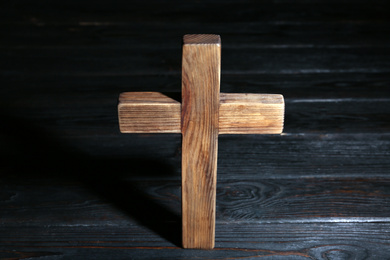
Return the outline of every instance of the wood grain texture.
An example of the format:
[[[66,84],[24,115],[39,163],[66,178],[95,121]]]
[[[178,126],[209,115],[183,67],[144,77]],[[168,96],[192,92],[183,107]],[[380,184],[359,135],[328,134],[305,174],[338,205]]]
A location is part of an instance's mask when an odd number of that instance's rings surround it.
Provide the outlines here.
[[[219,35],[185,35],[184,40],[182,66],[182,198],[183,248],[196,248],[209,249],[214,248],[216,189],[217,152],[218,146],[218,120],[220,77],[220,66],[221,52]]]
[[[390,259],[389,208],[390,138],[390,36],[389,1],[347,0],[237,1],[233,0],[221,1],[110,1],[32,1],[23,0],[1,2],[0,72],[1,76],[0,101],[0,153],[2,160],[0,167],[0,259],[192,259],[266,259],[323,260]],[[216,250],[182,250],[179,237],[174,244],[168,235],[180,235],[180,188],[181,138],[179,134],[120,134],[118,129],[117,100],[119,93],[126,91],[178,92],[181,78],[181,38],[184,33],[205,31],[221,34],[224,40],[222,66],[221,91],[228,93],[283,93],[286,104],[284,135],[220,135],[218,141],[218,171],[216,231]],[[85,178],[83,184],[74,184],[73,179]],[[175,214],[166,214],[167,208]]]
[[[282,95],[268,94],[233,94],[221,93],[220,96],[219,121],[219,134],[279,134],[283,131],[284,115],[284,101]]]
[[[40,227],[34,226],[16,228],[0,227],[0,259],[7,259],[46,258],[55,260],[62,259],[82,260],[91,258],[100,260],[113,259],[154,259],[158,260],[181,259],[185,260],[208,259],[223,260],[230,259],[268,259],[319,260],[339,260],[388,259],[390,252],[389,248],[390,238],[388,232],[390,225],[386,223],[318,223],[292,223],[260,224],[254,225],[250,223],[221,223],[217,226],[216,235],[216,249],[208,251],[200,250],[184,250],[163,239],[158,235],[139,225],[119,226],[49,226]],[[234,234],[240,234],[239,238]]]
[[[186,24],[187,31],[201,31],[206,25],[209,30],[223,34],[224,42],[224,48],[240,48],[244,50],[251,47],[270,48],[277,48],[281,46],[300,48],[311,48],[315,47],[324,48],[348,46],[351,48],[356,47],[362,47],[385,46],[390,44],[390,38],[385,36],[390,33],[389,27],[382,23],[360,20],[359,26],[349,26],[353,21],[344,21],[344,27],[337,23],[330,23],[323,20],[318,20],[314,23],[304,23],[300,22],[283,25],[281,20],[272,22],[258,20],[251,22],[251,26],[243,27],[233,19],[228,29],[224,23],[205,22],[201,24],[195,23]],[[153,24],[135,23],[117,25],[112,23],[107,24],[95,24],[87,26],[82,23],[71,26],[79,33],[66,29],[68,25],[63,24],[55,26],[32,26],[28,24],[21,23],[9,25],[6,39],[2,39],[3,45],[15,49],[21,46],[29,48],[43,48],[48,45],[65,48],[64,43],[76,46],[86,46],[90,41],[90,36],[99,39],[99,48],[105,48],[113,46],[120,48],[124,46],[139,49],[140,46],[154,49],[175,48],[179,39],[177,30],[181,26],[168,19],[159,20],[159,28]],[[140,29],[148,31],[148,34],[137,35],[135,31]],[[280,35],[286,29],[284,25],[288,27],[288,34]],[[361,37],[369,31],[372,37]],[[240,30],[240,38],[232,32]],[[241,10],[251,8],[246,4]],[[159,44],[155,44],[158,39],[163,39]],[[317,33],[320,26],[322,33]]]
[[[7,185],[3,185],[0,200],[2,207],[2,226],[115,226],[139,225],[148,228],[169,240],[173,237],[180,236],[180,232],[166,231],[164,225],[176,226],[176,231],[180,230],[181,178],[169,179],[146,178],[142,179],[130,178],[122,178],[114,174],[96,179],[90,178],[82,182],[75,181],[76,173],[65,180],[24,177],[25,181],[7,180]],[[218,182],[217,189],[216,226],[222,223],[250,223],[256,225],[271,223],[324,223],[329,222],[340,223],[347,222],[362,223],[390,221],[390,178],[357,178],[343,177],[333,178],[326,177],[262,179],[257,175],[235,179],[231,175],[227,176],[222,175]],[[180,240],[175,242],[180,246]],[[42,216],[42,212],[49,213]]]
[[[83,46],[75,46],[71,48],[38,48],[40,52],[34,52],[35,48],[21,48],[16,50],[5,48],[0,61],[0,65],[8,69],[3,71],[19,76],[92,76],[112,76],[116,75],[129,76],[175,75],[179,77],[181,72],[180,55],[180,48],[150,49],[137,49],[120,46],[120,47],[90,49]],[[340,72],[349,73],[390,73],[390,65],[388,61],[390,57],[390,49],[385,46],[372,48],[366,47],[346,48],[337,46],[325,48],[304,47],[300,48],[292,46],[293,52],[282,45],[272,48],[264,48],[258,47],[250,48],[250,52],[245,51],[241,48],[231,48],[228,52],[224,52],[223,64],[223,75],[244,75],[291,74],[336,73]],[[39,67],[32,63],[28,63],[21,67],[20,63],[26,59],[31,60],[40,59]],[[56,60],[62,60],[62,63],[55,63]],[[334,64],[334,60],[339,61]]]
[[[131,3],[116,2],[108,7],[104,2],[99,2],[92,6],[90,1],[80,3],[75,0],[56,3],[45,4],[43,9],[27,0],[22,0],[22,6],[3,5],[1,21],[5,22],[52,26],[71,25],[93,26],[110,24],[117,25],[127,24],[134,25],[145,24],[141,21],[146,20],[152,24],[159,23],[171,23],[175,31],[182,29],[184,25],[193,25],[195,19],[202,19],[202,23],[197,25],[204,30],[204,26],[225,24],[238,26],[232,28],[225,28],[226,31],[236,32],[237,28],[244,30],[248,28],[256,29],[256,26],[239,27],[238,21],[244,24],[252,25],[256,22],[264,22],[273,23],[280,22],[296,24],[312,24],[319,21],[338,24],[353,24],[355,20],[362,21],[383,22],[389,19],[386,10],[388,2],[380,0],[371,1],[375,5],[370,5],[364,0],[345,0],[341,2],[331,2],[323,0],[314,3],[301,0],[295,0],[293,6],[282,2],[266,2],[261,4],[249,1],[239,2],[235,0],[225,1],[227,5],[221,8],[219,1],[213,1],[206,5],[196,2],[189,5],[183,4],[179,1],[151,1],[154,5],[152,9],[149,2],[139,2]],[[36,20],[25,19],[33,14],[36,16]],[[168,3],[175,3],[176,7],[172,8]],[[217,12],[221,15],[217,17],[212,16]],[[70,8],[78,5],[78,9]],[[169,16],[162,16],[165,14],[172,14]],[[240,9],[244,12],[235,12]],[[52,15],[55,11],[58,15]],[[133,33],[138,36],[137,32]]]
[[[219,134],[279,134],[283,131],[284,105],[283,96],[270,94],[234,94],[220,93],[219,116]],[[155,92],[125,92],[120,95],[118,107],[119,126],[122,133],[181,133],[181,104],[177,101],[161,93]]]
[[[181,133],[181,103],[161,93],[155,92],[127,92],[121,94],[119,98],[118,112],[120,131],[123,133]]]
[[[292,257],[297,254],[307,257],[301,259],[330,259],[319,255],[330,254],[341,251],[345,254],[366,254],[374,259],[378,256],[385,259],[390,256],[388,245],[390,240],[388,221],[389,217],[390,179],[368,178],[340,178],[336,179],[320,178],[246,180],[242,178],[234,180],[224,179],[218,183],[218,216],[216,224],[216,251],[183,250],[166,235],[173,233],[179,220],[173,216],[180,216],[180,180],[171,181],[163,180],[138,181],[118,179],[108,176],[99,180],[100,184],[91,189],[91,181],[83,183],[51,179],[39,179],[31,176],[22,180],[6,181],[7,185],[3,185],[0,200],[2,207],[2,223],[0,227],[0,255],[4,258],[31,255],[40,256],[55,254],[60,258],[65,255],[81,259],[89,254],[101,259],[107,258],[110,253],[118,257],[122,255],[136,259],[187,258],[226,259],[227,254],[231,257],[254,257],[260,255],[278,257]],[[175,213],[167,216],[160,208],[164,208]],[[157,227],[163,228],[167,233],[162,233]],[[376,219],[371,213],[376,212]]]
[[[325,178],[343,178],[386,177],[390,171],[390,134],[362,134],[308,134],[260,135],[220,135],[218,141],[218,178],[230,180],[268,178]],[[23,165],[18,164],[16,158],[22,158],[36,174],[43,174],[48,176],[62,174],[66,175],[66,171],[75,171],[65,167],[58,173],[56,163],[63,165],[70,161],[82,170],[77,170],[78,174],[83,175],[91,171],[90,164],[96,164],[95,160],[91,163],[87,159],[79,166],[77,158],[102,158],[98,161],[102,164],[96,174],[105,175],[108,170],[119,173],[131,165],[131,170],[124,172],[128,177],[146,179],[163,179],[169,182],[173,178],[180,179],[181,169],[181,136],[177,134],[152,135],[148,134],[99,136],[64,137],[60,140],[46,139],[42,136],[35,136],[36,142],[31,141],[32,136],[25,137],[22,143],[12,142],[13,135],[2,135],[5,140],[9,140],[13,145],[13,151],[4,142],[0,149],[0,154],[5,162],[0,167],[4,174],[12,169],[20,175],[24,170]],[[50,145],[57,142],[72,144],[71,149],[79,151],[81,154],[62,156],[63,150],[68,151],[69,147],[57,147],[53,149]],[[30,148],[39,145],[42,149],[54,152],[43,152],[32,154]],[[51,163],[40,164],[42,156],[49,159]],[[29,147],[23,145],[30,139]],[[280,157],[280,150],[284,151],[284,155]]]
[[[390,81],[390,73],[341,73],[292,74],[286,75],[273,74],[261,75],[222,75],[221,80],[221,87],[225,92],[274,93],[283,93],[286,104],[284,133],[336,134],[390,132],[390,108],[388,104],[390,100],[390,92],[388,88]],[[12,87],[0,89],[0,105],[12,111],[14,115],[27,120],[31,119],[43,128],[58,133],[63,137],[84,137],[88,139],[95,135],[104,136],[112,135],[118,132],[118,124],[116,106],[119,93],[126,91],[143,91],[147,85],[151,91],[162,92],[178,92],[180,77],[172,75],[164,77],[158,76],[104,76],[92,77],[35,75],[19,77],[3,76],[3,84]],[[56,88],[61,89],[61,95],[56,94]],[[18,95],[22,91],[27,95]],[[128,86],[128,80],[133,84]],[[71,141],[72,146],[76,144]]]

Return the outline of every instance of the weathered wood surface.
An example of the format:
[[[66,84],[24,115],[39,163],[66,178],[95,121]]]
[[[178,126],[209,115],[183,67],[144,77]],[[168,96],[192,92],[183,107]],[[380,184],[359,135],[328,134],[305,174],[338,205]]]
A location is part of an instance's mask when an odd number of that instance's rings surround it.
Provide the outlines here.
[[[181,133],[181,103],[159,92],[125,92],[120,95],[118,107],[118,118],[120,130],[123,133]]]
[[[1,3],[0,75],[2,84],[0,90],[0,154],[2,158],[0,186],[0,258],[20,259],[33,256],[49,259],[98,259],[121,258],[144,259],[224,259],[228,258],[299,259],[389,259],[389,231],[390,113],[390,37],[389,5],[387,1],[297,1],[280,1],[264,3],[245,1],[201,2],[169,4],[159,1],[114,2],[64,1],[37,3],[29,1],[10,1]],[[180,135],[119,134],[116,109],[119,92],[131,91],[177,92],[180,87],[181,62],[180,43],[183,34],[204,32],[204,28],[223,37],[221,91],[228,93],[281,93],[285,98],[286,108],[284,136],[220,135],[219,140],[216,234],[216,249],[212,251],[180,250]]]
[[[3,244],[8,246],[7,250],[0,250],[0,256],[4,259],[21,259],[31,257],[53,259],[87,259],[92,256],[96,259],[128,258],[140,259],[224,259],[228,256],[232,258],[289,259],[309,260],[314,259],[324,260],[329,259],[386,259],[390,253],[388,245],[389,241],[388,232],[390,227],[388,223],[338,223],[331,224],[317,223],[308,223],[292,224],[286,229],[284,225],[276,224],[257,225],[249,224],[217,224],[216,250],[183,250],[139,225],[119,226],[41,227],[25,227],[18,229],[6,229],[0,228],[0,238]],[[12,236],[12,241],[3,239]],[[105,240],[95,238],[104,236]],[[238,232],[241,236],[237,237]]]
[[[99,47],[91,47],[85,46],[75,46],[71,48],[15,48],[5,48],[8,52],[1,54],[3,66],[7,65],[7,71],[4,71],[5,76],[11,75],[32,76],[40,75],[53,76],[64,76],[68,75],[85,76],[112,76],[119,75],[123,76],[152,75],[175,75],[180,76],[181,68],[180,48],[150,49],[137,49],[120,46],[111,48]],[[390,67],[388,61],[390,57],[390,50],[386,46],[372,47],[353,47],[349,48],[337,47],[331,48],[292,48],[294,52],[289,48],[256,48],[252,47],[244,48],[224,48],[222,67],[222,75],[268,74],[329,73],[343,72],[348,73],[362,73],[366,72],[389,73]],[[40,67],[35,66],[34,61],[40,59]],[[30,61],[23,66],[19,65],[24,61]]]
[[[63,179],[47,177],[47,181],[24,176],[25,181],[7,178],[7,186],[3,189],[1,198],[2,210],[2,224],[8,226],[75,226],[79,225],[92,226],[123,226],[140,224],[148,228],[150,232],[163,232],[165,224],[180,226],[181,184],[180,175],[167,181],[163,178],[138,179],[113,173],[113,175],[96,178],[91,175],[80,179],[81,172]],[[387,203],[390,197],[390,178],[374,178],[370,176],[357,178],[331,178],[327,177],[262,179],[246,177],[238,179],[219,178],[217,188],[217,224],[252,223],[256,225],[265,225],[269,223],[308,223],[347,222],[360,223],[389,221],[390,207]],[[180,238],[180,232],[171,232],[170,236]],[[49,208],[45,216],[41,212]],[[178,239],[178,247],[182,239]]]
[[[363,253],[370,259],[380,258],[388,255],[388,218],[390,209],[388,205],[390,179],[332,179],[320,178],[304,179],[300,181],[290,179],[268,180],[264,179],[256,183],[252,180],[228,181],[218,182],[218,198],[216,236],[216,250],[205,253],[201,251],[183,251],[180,247],[180,238],[173,232],[180,224],[180,180],[173,181],[122,181],[107,177],[99,181],[88,179],[83,187],[79,182],[58,180],[38,180],[31,178],[20,181],[8,181],[7,190],[2,193],[1,203],[3,208],[0,241],[2,246],[0,252],[2,257],[8,256],[21,257],[30,254],[37,256],[65,257],[80,258],[90,254],[102,259],[110,252],[118,257],[153,258],[159,259],[172,257],[176,258],[180,253],[182,258],[205,257],[218,259],[228,254],[232,257],[247,257],[261,254],[273,256],[292,256],[300,253],[303,259],[309,259],[316,252],[320,251],[331,255],[337,253],[359,255]],[[50,214],[41,215],[50,208]],[[376,218],[371,215],[373,211],[377,212]],[[288,208],[285,201],[292,203]]]
[[[217,168],[218,142],[218,135],[220,92],[221,50],[221,38],[217,35],[201,35],[185,35],[183,41],[182,72],[182,109],[181,113],[182,151],[182,234],[183,248],[195,248],[210,249],[214,248]]]
[[[282,134],[284,118],[284,100],[282,95],[270,94],[241,94],[221,93],[220,97],[219,116],[219,134]]]
[[[353,223],[335,223],[331,225],[322,223],[315,224],[311,223],[292,224],[286,229],[283,225],[275,224],[258,225],[256,224],[217,224],[216,241],[216,250],[183,250],[139,225],[123,226],[115,226],[45,227],[26,227],[11,230],[0,228],[0,238],[3,244],[8,245],[8,250],[0,250],[0,256],[4,259],[21,259],[31,257],[40,257],[50,259],[61,259],[65,258],[78,259],[87,259],[92,256],[96,259],[129,258],[149,259],[224,259],[228,256],[232,258],[289,259],[309,260],[314,259],[324,260],[329,259],[386,259],[390,253],[388,245],[389,241],[388,231],[390,227],[388,223],[361,223],[357,225]],[[104,236],[105,240],[96,240],[95,238]],[[3,239],[12,236],[12,241]],[[234,235],[240,233],[240,238]]]
[[[232,135],[220,135],[219,140],[219,177],[228,179],[242,177],[254,179],[259,178],[288,178],[311,177],[386,177],[390,168],[390,134],[369,134],[287,134],[280,136]],[[37,176],[66,176],[65,172],[74,172],[76,168],[81,175],[84,170],[86,175],[91,169],[99,175],[105,175],[106,170],[112,174],[116,172],[130,175],[135,178],[155,178],[164,179],[179,178],[181,170],[181,136],[176,134],[150,135],[100,136],[101,135],[68,139],[51,137],[49,133],[24,125],[25,129],[32,135],[19,134],[15,128],[11,128],[9,133],[2,133],[2,140],[7,140],[7,146],[1,146],[0,150],[4,163],[0,165],[1,169],[9,169],[16,177],[25,172],[24,166],[29,165],[30,169],[28,173],[34,171]],[[120,170],[131,164],[133,170],[124,172]],[[22,158],[26,165],[16,163],[18,158]],[[30,152],[39,146],[41,151]],[[40,163],[43,157],[47,159],[45,164]],[[6,120],[7,125],[16,121]],[[280,148],[285,152],[280,157]],[[233,161],[231,154],[235,155]],[[68,146],[71,141],[73,146]],[[72,162],[71,166],[66,162]],[[61,165],[60,170],[57,165]]]
[[[218,117],[218,134],[282,134],[284,117],[284,100],[282,95],[268,94],[242,94],[220,93]],[[121,133],[181,133],[181,103],[160,92],[125,92],[120,95],[119,99],[118,110],[119,125]]]

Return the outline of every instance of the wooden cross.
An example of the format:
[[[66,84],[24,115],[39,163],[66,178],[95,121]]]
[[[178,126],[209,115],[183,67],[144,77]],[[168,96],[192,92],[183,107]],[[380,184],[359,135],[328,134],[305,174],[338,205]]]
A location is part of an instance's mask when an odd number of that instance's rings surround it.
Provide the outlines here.
[[[282,95],[268,94],[228,94],[220,93],[220,74],[221,44],[219,35],[185,35],[184,40],[182,62],[182,103],[157,92],[128,92],[120,94],[118,107],[120,131],[124,133],[182,133],[182,242],[184,248],[212,249],[214,245],[215,228],[216,182],[218,134],[277,134],[282,132],[284,116],[284,100]]]

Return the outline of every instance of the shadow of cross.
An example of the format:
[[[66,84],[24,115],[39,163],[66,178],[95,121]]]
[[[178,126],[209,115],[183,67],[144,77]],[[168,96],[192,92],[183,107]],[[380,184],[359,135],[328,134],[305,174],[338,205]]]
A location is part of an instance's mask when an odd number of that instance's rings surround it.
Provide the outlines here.
[[[282,132],[284,113],[284,100],[282,95],[270,94],[228,94],[220,93],[220,74],[221,44],[219,35],[212,35],[200,34],[198,35],[185,35],[183,43],[182,70],[182,103],[157,92],[127,92],[120,95],[118,108],[120,129],[122,133],[182,133],[182,242],[184,248],[212,249],[214,245],[215,226],[216,184],[218,134],[278,134]]]

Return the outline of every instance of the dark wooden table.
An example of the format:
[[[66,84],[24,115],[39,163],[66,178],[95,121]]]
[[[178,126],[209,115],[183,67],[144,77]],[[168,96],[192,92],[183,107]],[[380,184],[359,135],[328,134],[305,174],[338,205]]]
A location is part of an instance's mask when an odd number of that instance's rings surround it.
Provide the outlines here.
[[[0,259],[328,259],[390,259],[390,7],[385,1],[260,1],[215,1],[211,2],[153,1],[22,1],[1,2],[0,16],[2,35],[0,39],[0,156]],[[220,33],[222,40],[222,67],[221,92],[278,93],[285,95],[286,104],[284,135],[227,135],[219,137],[216,248],[211,251],[181,249],[180,174],[181,136],[175,135],[119,134],[116,107],[119,93],[125,91],[179,92],[181,88],[181,38],[186,33]]]

